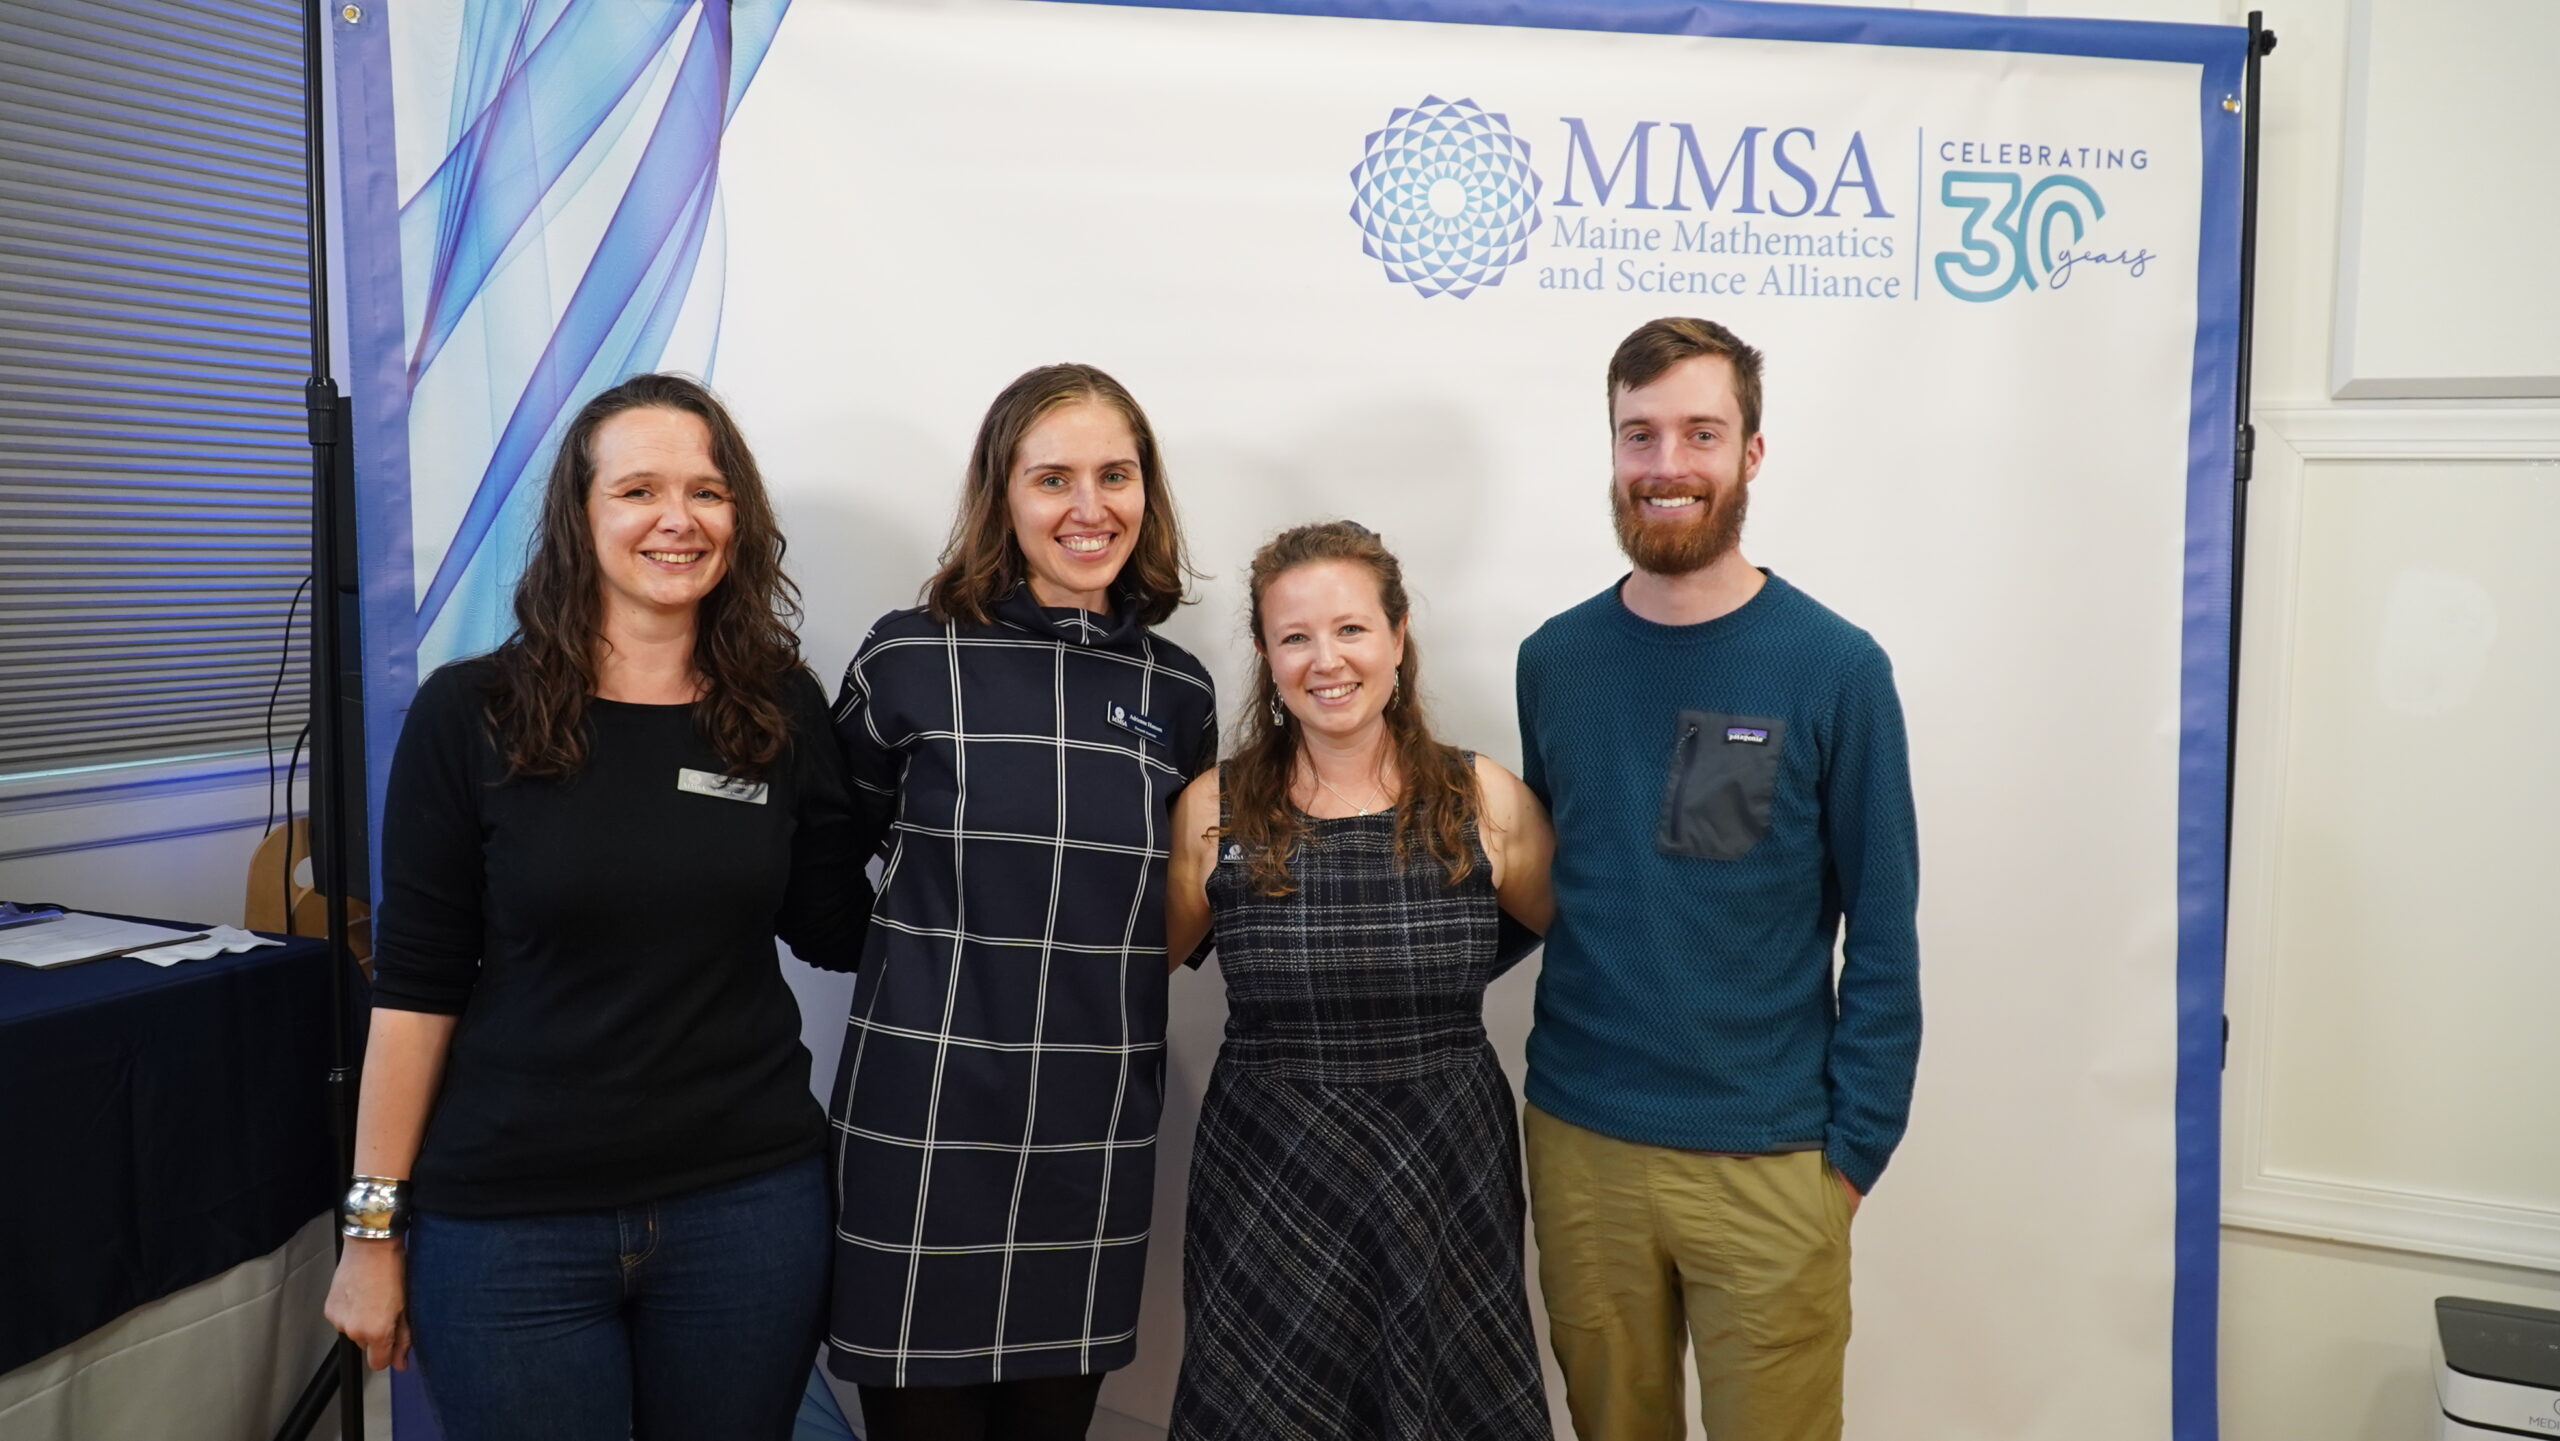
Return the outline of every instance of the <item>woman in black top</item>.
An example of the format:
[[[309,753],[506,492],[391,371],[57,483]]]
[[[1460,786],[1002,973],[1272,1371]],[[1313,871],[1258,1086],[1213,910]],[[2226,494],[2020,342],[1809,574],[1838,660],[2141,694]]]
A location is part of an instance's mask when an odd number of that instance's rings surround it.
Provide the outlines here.
[[[538,544],[514,596],[518,632],[493,655],[444,667],[423,684],[403,728],[386,801],[374,1002],[342,1256],[327,1313],[379,1365],[404,1363],[412,1338],[449,1441],[489,1438],[787,1437],[822,1318],[826,1217],[822,1122],[773,941],[778,933],[805,961],[844,969],[857,960],[866,904],[852,810],[820,690],[800,665],[782,543],[752,458],[724,408],[695,382],[646,374],[595,397],[572,420],[551,471]]]
[[[920,608],[883,617],[852,661],[835,712],[870,839],[888,838],[887,866],[855,992],[833,1106],[841,1202],[829,1353],[833,1372],[858,1384],[872,1441],[1044,1441],[1084,1436],[1103,1374],[1132,1359],[1152,1199],[1166,1016],[1163,891],[1170,801],[1215,754],[1215,695],[1204,667],[1150,629],[1180,604],[1187,570],[1164,471],[1146,416],[1119,383],[1091,367],[1061,364],[1022,375],[995,400],[977,436],[952,542]]]

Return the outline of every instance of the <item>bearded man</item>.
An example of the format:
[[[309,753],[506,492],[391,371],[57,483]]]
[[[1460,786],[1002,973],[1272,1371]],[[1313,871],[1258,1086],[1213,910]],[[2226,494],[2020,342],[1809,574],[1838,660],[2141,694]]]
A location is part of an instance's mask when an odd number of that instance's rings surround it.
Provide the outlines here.
[[[1526,778],[1554,816],[1557,921],[1548,938],[1528,1050],[1526,1149],[1541,1281],[1574,1426],[1583,1441],[1675,1441],[1685,1435],[1681,1344],[1695,1347],[1704,1424],[1713,1441],[1825,1441],[1838,1437],[1849,1312],[1849,1221],[1904,1133],[1918,1055],[1917,848],[1903,718],[1886,654],[1871,637],[1740,553],[1746,499],[1762,460],[1760,354],[1718,323],[1670,317],[1638,328],[1608,366],[1616,534],[1634,570],[1611,588],[1548,621],[1521,647],[1517,681]]]

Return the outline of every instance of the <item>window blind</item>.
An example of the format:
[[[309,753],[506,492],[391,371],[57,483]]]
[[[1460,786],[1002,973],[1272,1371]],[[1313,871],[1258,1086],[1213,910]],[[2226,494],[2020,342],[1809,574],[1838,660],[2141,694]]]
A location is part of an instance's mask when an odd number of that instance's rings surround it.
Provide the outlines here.
[[[261,731],[291,596],[309,568],[309,457],[299,394],[309,366],[300,18],[291,0],[142,0],[105,7],[80,0],[13,0],[0,7],[0,526],[16,553],[0,570],[0,778],[79,766],[264,748]],[[285,744],[305,715],[307,600],[276,709]]]

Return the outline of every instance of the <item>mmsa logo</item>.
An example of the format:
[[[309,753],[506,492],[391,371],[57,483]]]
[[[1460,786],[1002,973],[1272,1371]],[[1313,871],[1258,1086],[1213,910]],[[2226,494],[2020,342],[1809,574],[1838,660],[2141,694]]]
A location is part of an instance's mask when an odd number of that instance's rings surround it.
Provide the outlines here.
[[[1543,184],[1529,163],[1529,146],[1514,135],[1504,115],[1485,111],[1470,99],[1447,100],[1427,95],[1416,107],[1394,109],[1385,127],[1367,136],[1363,158],[1350,174],[1356,192],[1350,215],[1362,229],[1364,253],[1381,262],[1389,281],[1410,284],[1424,297],[1446,294],[1464,298],[1480,287],[1499,284],[1505,270],[1528,255],[1528,238],[1542,224],[1538,201]]]

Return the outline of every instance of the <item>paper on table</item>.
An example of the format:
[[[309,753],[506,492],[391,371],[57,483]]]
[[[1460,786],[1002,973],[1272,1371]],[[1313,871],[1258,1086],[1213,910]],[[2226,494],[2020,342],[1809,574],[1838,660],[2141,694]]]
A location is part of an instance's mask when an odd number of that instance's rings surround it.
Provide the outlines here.
[[[207,932],[151,925],[68,911],[57,919],[0,931],[0,959],[43,968],[200,938]]]
[[[183,961],[206,959],[216,955],[243,951],[266,946],[281,946],[284,942],[260,936],[238,927],[218,926],[206,931],[200,939],[128,952],[129,958],[164,967]]]

